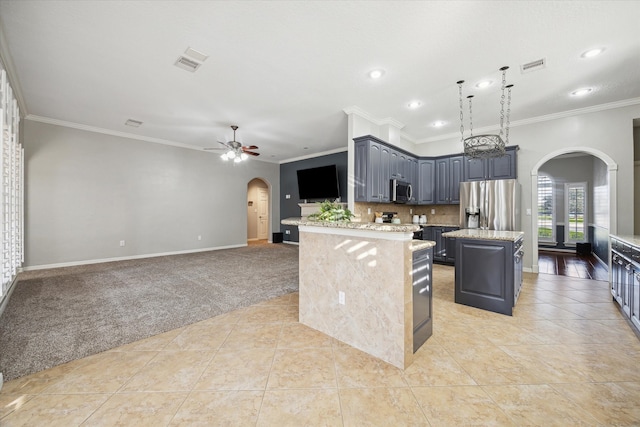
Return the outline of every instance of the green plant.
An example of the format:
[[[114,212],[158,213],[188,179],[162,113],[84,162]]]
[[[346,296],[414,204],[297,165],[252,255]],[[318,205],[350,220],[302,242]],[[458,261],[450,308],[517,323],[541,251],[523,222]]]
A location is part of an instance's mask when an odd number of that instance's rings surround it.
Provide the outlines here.
[[[320,211],[316,213],[309,215],[308,218],[312,220],[323,221],[349,221],[354,215],[349,209],[343,208],[340,204],[332,202],[326,200],[321,203]]]

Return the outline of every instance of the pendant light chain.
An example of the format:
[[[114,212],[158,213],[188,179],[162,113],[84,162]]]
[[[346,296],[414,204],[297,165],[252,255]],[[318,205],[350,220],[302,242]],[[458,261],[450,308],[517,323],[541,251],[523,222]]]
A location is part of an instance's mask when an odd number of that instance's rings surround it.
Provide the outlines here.
[[[509,143],[509,136],[510,118],[510,114],[511,94],[511,90],[513,86],[514,85],[509,85],[507,86],[508,92],[507,110],[506,121],[506,127],[505,144],[508,145]]]
[[[470,133],[470,137],[474,136],[473,135],[473,131],[472,112],[472,99],[474,96],[472,95],[467,96],[467,97],[469,101],[469,109]]]
[[[465,141],[464,140],[464,135],[463,114],[463,109],[462,88],[462,84],[464,83],[464,79],[457,82],[457,83],[459,87],[459,96],[460,116],[460,122],[461,142]]]
[[[501,68],[502,72],[502,81],[501,92],[502,90],[500,105],[501,103],[500,118],[500,136],[502,137],[504,129],[504,108],[505,98],[506,76],[506,71],[509,67],[503,67]]]

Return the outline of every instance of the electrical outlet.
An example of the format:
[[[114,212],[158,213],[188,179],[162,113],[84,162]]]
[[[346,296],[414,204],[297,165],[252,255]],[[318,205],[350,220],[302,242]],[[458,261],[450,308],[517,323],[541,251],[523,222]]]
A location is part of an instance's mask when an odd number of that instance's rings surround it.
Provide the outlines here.
[[[289,195],[288,193],[285,197],[286,199],[290,199],[291,197],[290,193]]]
[[[435,209],[431,209],[431,213],[432,215],[435,214]]]
[[[197,236],[197,240],[200,240],[198,241],[202,240],[202,236],[200,235],[199,235]]]
[[[370,214],[371,214],[371,208],[368,208],[367,213]]]
[[[0,390],[2,389],[3,385],[3,375],[1,371],[0,373]]]
[[[339,304],[341,305],[345,305],[345,293],[343,291],[339,291]]]
[[[285,230],[285,234],[289,235],[290,234],[290,230]]]
[[[413,209],[411,207],[409,213],[412,214],[413,213]]]
[[[124,247],[125,245],[125,240],[121,240],[119,244],[121,246],[119,247]]]

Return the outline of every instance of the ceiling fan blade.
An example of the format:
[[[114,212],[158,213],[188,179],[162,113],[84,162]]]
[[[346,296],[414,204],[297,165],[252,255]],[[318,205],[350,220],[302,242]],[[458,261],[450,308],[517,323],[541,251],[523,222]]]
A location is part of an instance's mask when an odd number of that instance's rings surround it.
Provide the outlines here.
[[[211,147],[207,147],[203,148],[203,150],[208,151],[221,150],[225,150],[225,148]]]
[[[254,145],[249,145],[251,146],[242,146],[243,151],[244,150],[247,149],[252,150],[259,149],[259,147]]]
[[[260,154],[255,152],[243,150],[243,152],[249,155],[255,156],[259,156]]]

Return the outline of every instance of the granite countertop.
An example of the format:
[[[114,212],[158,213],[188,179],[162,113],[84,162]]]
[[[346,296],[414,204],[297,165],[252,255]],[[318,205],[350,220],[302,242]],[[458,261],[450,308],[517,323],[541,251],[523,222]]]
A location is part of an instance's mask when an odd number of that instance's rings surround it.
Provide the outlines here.
[[[281,220],[281,224],[285,225],[302,226],[311,226],[331,228],[337,228],[374,231],[395,232],[401,232],[406,233],[420,230],[420,226],[416,224],[399,224],[385,223],[363,222],[348,222],[344,221],[334,222],[329,222],[313,221],[303,217],[295,217]]]
[[[456,238],[463,238],[485,240],[492,240],[511,241],[516,242],[524,237],[524,232],[518,231],[502,231],[492,230],[470,229],[460,229],[462,230],[453,231],[441,234],[443,237]]]
[[[636,235],[613,235],[613,234],[609,236],[616,239],[621,240],[633,246],[640,247],[640,236]]]
[[[436,243],[434,241],[420,240],[412,240],[409,250],[413,252],[419,250],[434,247]]]

